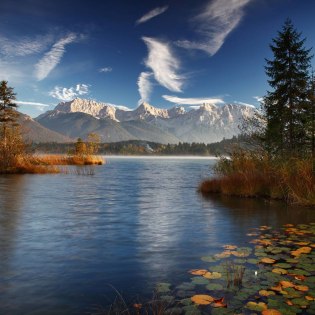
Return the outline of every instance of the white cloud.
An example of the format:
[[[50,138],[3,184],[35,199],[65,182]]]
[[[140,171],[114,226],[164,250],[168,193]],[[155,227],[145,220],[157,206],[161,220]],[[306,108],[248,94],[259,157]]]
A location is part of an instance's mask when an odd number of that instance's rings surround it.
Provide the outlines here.
[[[77,84],[76,87],[72,87],[68,88],[63,87],[55,86],[53,90],[48,93],[52,97],[62,101],[69,101],[79,96],[85,95],[89,93],[89,86],[85,84]]]
[[[173,103],[184,105],[193,105],[212,104],[221,104],[225,102],[220,98],[180,98],[175,96],[163,95],[162,97],[166,100]]]
[[[58,41],[53,45],[50,51],[46,53],[43,57],[35,66],[35,75],[38,81],[45,79],[49,74],[60,62],[66,50],[65,51],[65,46],[77,40],[78,36],[73,33],[69,34]]]
[[[110,67],[103,67],[105,68],[101,68],[100,67],[99,72],[104,73],[111,72],[113,69]]]
[[[164,6],[162,7],[158,7],[150,11],[141,17],[141,18],[136,21],[136,24],[140,24],[146,22],[159,15],[165,12],[168,8],[168,6]]]
[[[253,98],[257,101],[261,103],[262,101],[263,103],[264,98],[260,96],[254,96]]]
[[[45,107],[49,107],[50,105],[42,103],[35,102],[21,101],[15,101],[15,103],[17,103],[19,105],[27,105],[36,106]]]
[[[180,67],[179,61],[173,56],[168,44],[160,42],[155,39],[147,37],[142,38],[146,44],[148,48],[149,52],[147,59],[145,61],[145,65],[153,71],[154,77],[158,83],[166,88],[171,91],[176,92],[182,92],[182,87],[184,79],[182,75],[176,74]]]
[[[256,108],[254,105],[242,102],[236,101],[233,102],[236,104],[237,104],[249,107]]]
[[[202,50],[212,56],[220,49],[228,35],[237,27],[244,15],[244,8],[251,0],[214,0],[209,2],[207,6],[203,9],[202,13],[195,17],[193,21],[197,24],[197,31],[200,37],[200,40],[194,41],[185,40],[177,41],[176,44],[181,47],[189,49],[197,49]]]
[[[152,84],[150,80],[150,77],[154,74],[150,72],[141,72],[138,78],[137,84],[138,86],[138,90],[141,98],[138,103],[140,104],[144,102],[148,102],[150,98],[150,95],[152,91]]]
[[[25,37],[19,38],[15,40],[11,40],[5,37],[0,35],[0,43],[1,49],[0,53],[6,57],[21,56],[25,56],[39,53],[46,49],[48,45],[52,43],[53,39],[52,35],[37,36],[34,38],[29,37]]]

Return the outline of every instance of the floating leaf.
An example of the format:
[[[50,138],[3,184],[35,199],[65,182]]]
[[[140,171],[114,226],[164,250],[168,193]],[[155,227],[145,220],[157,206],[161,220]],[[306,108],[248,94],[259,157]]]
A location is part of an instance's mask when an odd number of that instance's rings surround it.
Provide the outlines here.
[[[215,257],[211,256],[205,256],[200,259],[205,262],[210,262],[210,263],[218,261],[217,260]]]
[[[314,301],[315,299],[314,297],[310,296],[305,296],[305,299],[309,301]]]
[[[216,258],[223,259],[221,258],[226,258],[230,257],[231,253],[230,251],[223,251],[222,253],[216,254],[213,256]]]
[[[260,262],[262,263],[271,264],[275,263],[276,260],[268,257],[265,257],[261,259]]]
[[[292,303],[295,305],[297,305],[301,307],[303,306],[307,306],[309,305],[309,301],[308,301],[304,298],[294,298],[296,299],[292,299]]]
[[[194,277],[190,279],[192,280],[192,282],[197,285],[204,285],[209,283],[209,280],[208,280],[203,277]]]
[[[158,283],[156,287],[156,291],[159,293],[165,293],[170,291],[170,288],[171,284],[169,283]]]
[[[292,265],[287,263],[278,263],[274,265],[276,266],[275,267],[281,268],[284,269],[288,269],[292,267]]]
[[[233,250],[237,248],[239,246],[233,245],[225,245],[222,247],[226,250]]]
[[[226,308],[227,306],[226,302],[225,304],[224,302],[224,298],[219,299],[213,301],[215,302],[212,304],[213,307],[218,308]]]
[[[272,270],[273,273],[280,274],[287,274],[288,273],[287,270],[280,268],[276,268]]]
[[[207,273],[207,270],[205,269],[192,269],[194,270],[190,270],[189,273],[193,275],[199,275],[201,276]]]
[[[294,288],[299,291],[305,292],[309,290],[309,287],[305,285],[295,285]]]
[[[206,288],[207,290],[212,291],[223,290],[223,285],[221,284],[215,283],[211,283],[207,285]]]
[[[273,291],[261,290],[259,291],[259,295],[264,296],[276,295],[275,294]]]
[[[208,272],[206,273],[202,276],[208,279],[218,279],[222,277],[222,274],[218,272]]]
[[[292,282],[288,281],[283,280],[285,281],[280,281],[280,282],[279,284],[284,288],[296,287],[295,286]]]
[[[282,315],[282,313],[277,310],[273,309],[269,309],[262,311],[261,315],[262,314],[263,315]]]
[[[214,298],[212,296],[208,295],[193,295],[195,296],[191,297],[192,302],[196,303],[194,304],[203,305],[207,305],[211,304],[214,300]]]
[[[267,309],[267,305],[265,303],[261,302],[255,303],[257,302],[249,302],[246,304],[246,308],[251,309],[249,310],[261,312]]]

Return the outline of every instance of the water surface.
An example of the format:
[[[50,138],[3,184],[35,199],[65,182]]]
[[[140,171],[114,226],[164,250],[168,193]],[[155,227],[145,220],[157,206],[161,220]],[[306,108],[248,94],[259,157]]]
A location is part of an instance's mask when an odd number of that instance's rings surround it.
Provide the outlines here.
[[[175,284],[189,279],[187,269],[204,267],[200,257],[218,252],[227,243],[246,245],[248,228],[266,225],[278,227],[286,223],[306,223],[315,222],[314,210],[286,206],[281,203],[218,197],[205,199],[195,191],[201,179],[212,175],[211,167],[216,161],[209,159],[181,159],[175,158],[161,159],[119,158],[111,157],[106,165],[97,167],[94,176],[66,175],[44,175],[0,176],[0,314],[86,314],[96,305],[107,305],[115,294],[113,287],[121,292],[127,300],[136,296],[150,296],[156,282],[167,281]]]

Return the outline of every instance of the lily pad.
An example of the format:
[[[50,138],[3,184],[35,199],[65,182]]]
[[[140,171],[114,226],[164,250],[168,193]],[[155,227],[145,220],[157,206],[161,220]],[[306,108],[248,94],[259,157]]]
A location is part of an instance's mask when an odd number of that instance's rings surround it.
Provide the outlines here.
[[[191,278],[193,284],[200,285],[205,285],[209,283],[209,280],[205,279],[207,278],[201,277],[195,277]]]
[[[278,263],[273,266],[284,269],[288,269],[292,267],[292,265],[288,263]]]
[[[212,256],[205,256],[201,258],[202,261],[211,263],[219,261],[214,257]]]
[[[222,277],[222,274],[218,272],[208,272],[204,274],[203,277],[207,279],[218,279]]]
[[[171,284],[169,283],[158,283],[156,286],[156,291],[159,293],[166,293],[170,291],[172,290],[170,290]]]
[[[203,305],[207,305],[211,304],[214,300],[215,299],[211,296],[209,295],[205,295],[201,294],[199,295],[195,295],[192,297],[191,298],[192,302],[196,303],[194,304]]]
[[[211,283],[207,285],[206,288],[207,290],[212,291],[223,290],[224,288],[222,284],[216,283]]]
[[[267,305],[266,304],[262,302],[258,302],[258,303],[250,301],[246,304],[246,308],[251,309],[249,310],[261,312],[267,309]]]

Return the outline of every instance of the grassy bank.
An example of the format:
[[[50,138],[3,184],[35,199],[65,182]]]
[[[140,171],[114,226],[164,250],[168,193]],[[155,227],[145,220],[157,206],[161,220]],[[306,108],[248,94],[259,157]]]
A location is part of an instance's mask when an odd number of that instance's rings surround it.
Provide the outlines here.
[[[31,155],[24,154],[14,157],[10,164],[2,167],[0,167],[0,174],[37,174],[68,173],[72,173],[65,168],[60,167],[62,166],[80,166],[97,165],[101,165],[105,162],[103,158],[99,156],[91,155],[41,155],[43,156],[35,155]],[[0,158],[0,165],[3,165],[5,163],[1,163],[1,159]]]
[[[261,154],[256,154],[244,151],[233,153],[230,159],[222,158],[217,164],[215,168],[216,176],[201,183],[199,187],[200,192],[204,194],[219,193],[226,195],[245,197],[258,197],[284,200],[290,204],[297,204],[309,206],[315,206],[315,185],[314,161],[310,158],[301,159],[293,158],[278,158],[270,159],[267,155]]]

